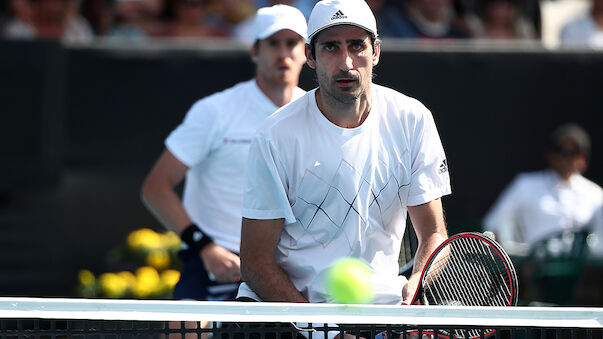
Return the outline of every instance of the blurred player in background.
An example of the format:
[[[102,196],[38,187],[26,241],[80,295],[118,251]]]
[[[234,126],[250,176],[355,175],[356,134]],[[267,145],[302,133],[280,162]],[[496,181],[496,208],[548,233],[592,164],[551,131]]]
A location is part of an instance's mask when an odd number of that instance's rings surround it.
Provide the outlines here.
[[[590,152],[590,138],[583,128],[575,124],[565,124],[556,129],[550,137],[545,154],[550,169],[532,173],[524,173],[517,176],[506,189],[486,216],[484,222],[486,229],[495,232],[499,241],[512,252],[516,250],[528,251],[537,243],[560,235],[564,232],[577,232],[585,229],[599,235],[603,234],[602,208],[603,204],[603,191],[600,186],[582,176],[587,168]],[[600,251],[600,244],[594,251]]]
[[[265,118],[280,107],[303,95],[304,91],[297,86],[300,73],[305,62],[304,47],[306,36],[306,21],[301,12],[291,6],[277,5],[258,10],[254,28],[255,42],[251,51],[252,58],[256,65],[256,77],[197,101],[188,112],[182,124],[169,135],[165,142],[166,148],[148,175],[142,187],[142,199],[151,212],[166,226],[181,235],[185,249],[179,254],[183,264],[181,278],[174,291],[174,297],[178,299],[217,300],[234,299],[240,280],[240,266],[239,251],[241,216],[241,205],[247,155],[252,137]],[[182,202],[174,188],[186,177]]]
[[[314,7],[308,23],[309,44],[306,48],[307,64],[316,71],[319,87],[272,115],[260,129],[250,148],[247,185],[244,197],[241,248],[242,273],[245,281],[239,289],[238,300],[301,302],[333,302],[324,284],[325,274],[333,262],[343,257],[356,257],[368,263],[374,273],[371,280],[375,290],[375,304],[397,304],[410,301],[418,284],[418,278],[428,256],[447,236],[440,197],[450,193],[449,175],[444,152],[431,112],[419,102],[395,91],[372,83],[373,69],[380,57],[380,45],[374,15],[364,0],[319,1]],[[409,283],[399,273],[398,259],[408,210],[419,240],[414,270]]]

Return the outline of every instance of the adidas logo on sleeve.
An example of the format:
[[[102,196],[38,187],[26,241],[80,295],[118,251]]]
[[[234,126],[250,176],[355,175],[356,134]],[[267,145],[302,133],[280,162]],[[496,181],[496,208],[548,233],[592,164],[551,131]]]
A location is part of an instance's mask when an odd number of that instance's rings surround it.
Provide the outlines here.
[[[441,163],[439,167],[438,174],[442,174],[447,172],[448,170],[447,160],[445,158],[442,163]]]

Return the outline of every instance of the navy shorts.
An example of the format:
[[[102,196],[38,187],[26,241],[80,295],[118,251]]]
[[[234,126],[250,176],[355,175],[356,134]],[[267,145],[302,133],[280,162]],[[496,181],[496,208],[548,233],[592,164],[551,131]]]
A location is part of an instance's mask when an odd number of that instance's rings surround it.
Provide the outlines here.
[[[220,283],[210,280],[208,273],[198,252],[186,250],[182,250],[177,254],[182,263],[181,277],[174,289],[173,298],[181,300],[191,300],[230,301],[235,300],[240,282],[228,283]]]

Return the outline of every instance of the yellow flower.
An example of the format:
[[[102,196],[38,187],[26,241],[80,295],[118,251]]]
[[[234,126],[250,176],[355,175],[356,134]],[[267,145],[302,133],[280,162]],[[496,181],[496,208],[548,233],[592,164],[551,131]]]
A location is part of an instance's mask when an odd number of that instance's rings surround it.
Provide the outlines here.
[[[179,236],[175,233],[171,231],[169,231],[162,234],[161,237],[162,248],[169,250],[179,250],[181,247],[181,240]]]
[[[152,267],[148,266],[144,266],[136,269],[136,285],[133,292],[136,297],[144,298],[150,296],[155,293],[160,291],[160,284],[161,282],[160,277],[156,269]]]
[[[163,285],[172,290],[179,280],[180,278],[180,272],[176,270],[170,269],[164,271],[160,273],[161,280]]]
[[[95,278],[94,274],[89,270],[83,269],[85,270],[80,270],[78,274],[78,279],[81,285],[86,286],[86,287],[94,285],[96,279]]]
[[[118,275],[114,273],[104,273],[99,278],[102,291],[108,297],[112,298],[116,298],[120,297],[124,295],[127,289],[127,282],[123,278]]]
[[[136,284],[136,277],[132,272],[126,271],[122,271],[116,274],[124,281],[126,285],[129,290],[133,290],[135,288]]]
[[[161,270],[167,268],[170,264],[170,257],[168,253],[166,251],[162,250],[156,250],[158,251],[153,251],[148,254],[146,258],[146,261],[147,265],[154,267],[159,270]]]
[[[130,248],[137,249],[150,250],[157,249],[161,248],[161,239],[160,234],[148,228],[143,228],[131,232],[127,238],[127,243]]]

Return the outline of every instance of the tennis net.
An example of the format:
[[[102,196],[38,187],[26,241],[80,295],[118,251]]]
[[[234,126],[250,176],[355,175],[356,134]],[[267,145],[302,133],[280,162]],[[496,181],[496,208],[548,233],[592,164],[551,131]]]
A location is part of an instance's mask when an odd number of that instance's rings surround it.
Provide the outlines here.
[[[603,338],[603,308],[533,307],[481,307],[349,305],[182,301],[148,300],[64,299],[60,298],[5,298],[0,298],[0,338],[210,338],[214,337],[250,339],[257,338],[270,338],[313,339],[332,338],[343,333],[351,337],[376,339],[420,338],[427,334],[434,338]],[[199,324],[208,321],[209,326]]]

